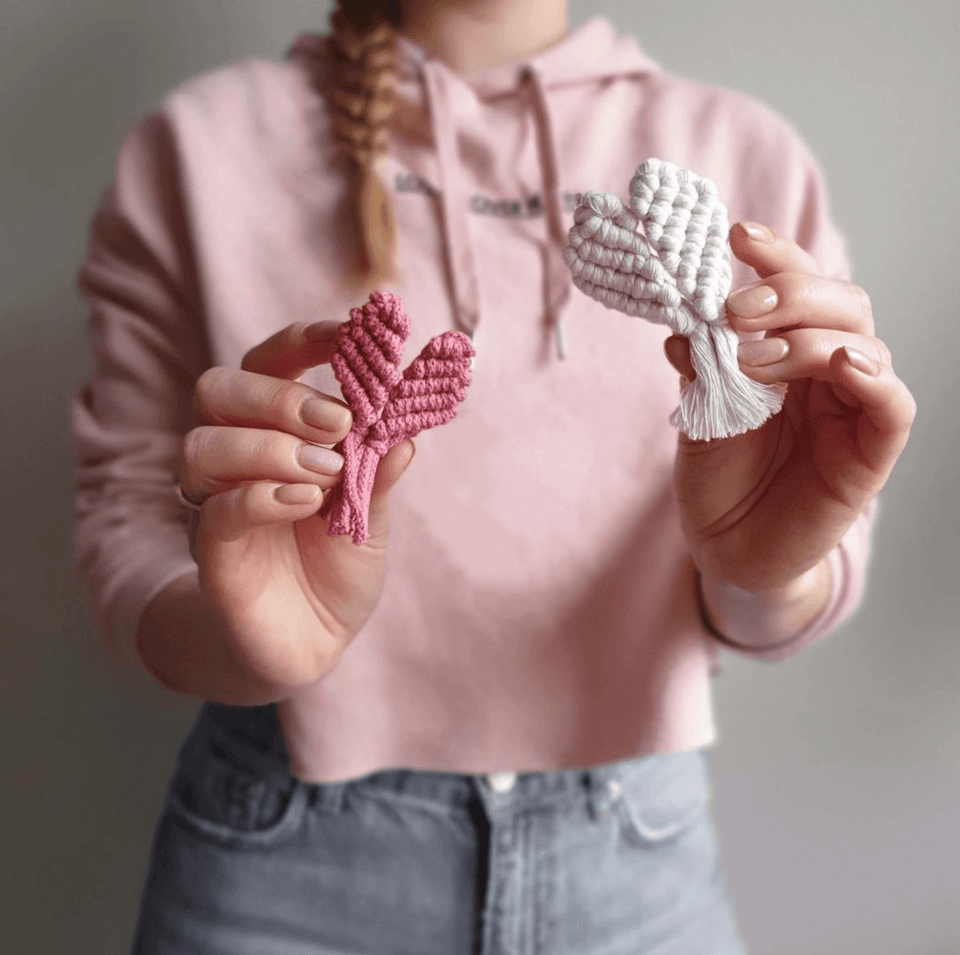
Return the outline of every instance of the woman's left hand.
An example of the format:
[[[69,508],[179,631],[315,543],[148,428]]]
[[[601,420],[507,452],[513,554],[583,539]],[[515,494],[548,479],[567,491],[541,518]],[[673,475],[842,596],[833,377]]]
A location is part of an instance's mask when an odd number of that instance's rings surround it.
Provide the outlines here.
[[[795,243],[750,223],[734,225],[729,236],[733,254],[759,274],[761,282],[731,294],[727,301],[728,321],[737,332],[765,332],[763,340],[741,344],[739,354],[741,371],[759,383],[789,382],[783,410],[754,431],[724,439],[696,442],[680,434],[675,475],[683,525],[697,568],[704,574],[751,591],[768,591],[787,586],[825,559],[870,500],[880,493],[906,443],[917,409],[911,393],[894,372],[888,347],[875,336],[870,300],[864,291],[852,283],[820,277],[812,257]],[[687,339],[673,335],[664,343],[668,358],[682,376],[693,378]]]

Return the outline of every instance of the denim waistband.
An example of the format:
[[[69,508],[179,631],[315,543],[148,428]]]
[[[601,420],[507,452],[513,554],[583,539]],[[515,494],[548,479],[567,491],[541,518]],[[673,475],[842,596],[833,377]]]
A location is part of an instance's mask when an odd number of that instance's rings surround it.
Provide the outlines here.
[[[489,812],[544,806],[586,796],[593,805],[600,809],[617,798],[623,786],[641,784],[645,778],[672,775],[692,759],[703,758],[702,751],[644,756],[592,767],[503,774],[471,774],[403,768],[384,769],[356,779],[323,783],[305,783],[310,803],[332,811],[339,810],[345,790],[351,786],[355,792],[437,805],[447,811],[468,810],[479,796]],[[255,762],[259,770],[267,772],[289,772],[290,759],[277,714],[276,704],[248,707],[237,707],[205,702],[195,724],[228,746],[243,751],[246,760]]]

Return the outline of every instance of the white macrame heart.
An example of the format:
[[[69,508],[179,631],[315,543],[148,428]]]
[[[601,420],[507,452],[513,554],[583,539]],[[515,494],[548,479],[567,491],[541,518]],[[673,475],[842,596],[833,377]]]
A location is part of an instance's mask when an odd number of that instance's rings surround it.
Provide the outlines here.
[[[563,254],[576,287],[607,307],[669,326],[675,333],[688,337],[696,379],[683,389],[679,406],[669,421],[696,441],[725,437],[753,430],[782,408],[786,385],[764,385],[747,378],[737,364],[738,336],[726,321],[725,303],[732,277],[727,239],[729,230],[727,211],[713,182],[663,160],[651,158],[639,166],[631,182],[631,209],[612,193],[590,192],[580,196]]]

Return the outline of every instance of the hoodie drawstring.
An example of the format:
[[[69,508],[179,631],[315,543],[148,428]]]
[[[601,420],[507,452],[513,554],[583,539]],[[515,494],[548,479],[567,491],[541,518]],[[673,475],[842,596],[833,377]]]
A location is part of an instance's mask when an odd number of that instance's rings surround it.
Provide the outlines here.
[[[469,231],[468,199],[463,190],[463,180],[458,171],[456,132],[450,104],[450,90],[442,66],[425,59],[420,63],[438,160],[441,215],[450,285],[453,294],[456,323],[475,342],[480,319],[480,298],[475,256]],[[559,186],[559,165],[545,93],[540,77],[531,66],[524,69],[523,78],[531,84],[538,151],[542,172],[543,194],[548,236],[545,258],[544,308],[548,325],[554,329],[559,357],[566,358],[562,316],[570,297],[572,280],[562,254],[566,233],[563,222],[562,198]]]
[[[424,59],[421,66],[439,168],[439,185],[442,224],[450,285],[453,294],[455,319],[460,328],[474,341],[480,318],[479,285],[473,248],[470,239],[467,211],[467,198],[462,189],[462,178],[459,174],[456,147],[456,134],[449,99],[449,89],[441,67]]]
[[[563,221],[563,211],[559,180],[559,160],[544,88],[540,75],[533,66],[527,66],[524,71],[524,77],[531,85],[542,173],[544,201],[548,230],[548,240],[546,252],[545,307],[547,321],[554,327],[559,358],[565,358],[566,354],[562,323],[563,312],[570,299],[572,280],[562,252],[567,236]]]

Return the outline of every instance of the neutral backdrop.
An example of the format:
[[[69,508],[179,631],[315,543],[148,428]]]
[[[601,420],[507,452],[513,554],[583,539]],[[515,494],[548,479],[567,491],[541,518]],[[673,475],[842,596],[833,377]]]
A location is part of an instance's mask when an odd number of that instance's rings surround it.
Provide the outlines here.
[[[850,624],[791,660],[766,665],[727,654],[715,687],[721,738],[713,753],[715,810],[727,875],[752,955],[955,955],[960,949],[960,683],[957,481],[958,222],[957,123],[960,3],[945,2],[708,2],[573,2],[572,23],[604,13],[669,69],[761,96],[790,118],[821,158],[839,219],[848,235],[858,280],[872,295],[878,325],[920,407],[911,442],[882,498],[869,589],[862,609]],[[278,58],[300,29],[326,30],[329,6],[319,0],[1,0],[0,15],[0,460],[3,750],[0,756],[0,947],[11,952],[90,954],[128,952],[155,822],[177,749],[198,704],[163,693],[145,677],[116,670],[98,645],[74,581],[70,543],[72,486],[67,402],[87,370],[84,308],[73,286],[94,204],[112,176],[113,161],[124,134],[169,90],[194,74],[249,55]]]

